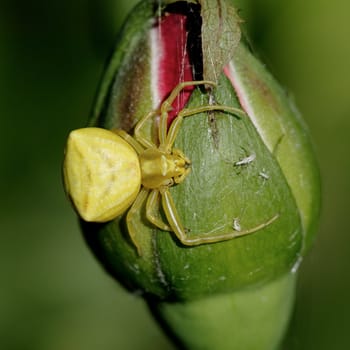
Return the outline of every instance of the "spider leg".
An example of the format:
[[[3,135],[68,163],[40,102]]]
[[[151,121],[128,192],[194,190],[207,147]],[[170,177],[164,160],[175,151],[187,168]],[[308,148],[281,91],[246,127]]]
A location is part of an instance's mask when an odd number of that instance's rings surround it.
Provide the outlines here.
[[[159,215],[159,190],[152,190],[147,200],[146,207],[146,216],[149,221],[154,225],[162,230],[167,231],[172,231],[172,229],[168,226],[170,225],[165,224]]]
[[[241,117],[247,117],[247,115],[242,109],[229,106],[217,105],[205,105],[207,106],[202,106],[194,108],[188,109],[186,109],[186,108],[179,112],[178,116],[176,117],[185,117],[200,113],[207,111],[220,111],[227,112],[236,116],[240,118]]]
[[[260,230],[266,227],[274,222],[279,216],[278,213],[267,221],[250,229],[237,231],[233,230],[223,233],[219,233],[215,234],[215,231],[204,233],[196,234],[196,236],[189,238],[182,224],[178,213],[171,195],[168,188],[164,188],[161,192],[163,208],[170,226],[181,243],[188,246],[195,246],[203,244],[219,242],[251,234]]]
[[[139,255],[141,256],[142,254],[142,250],[140,246],[137,241],[137,233],[140,229],[138,226],[136,219],[135,221],[135,216],[140,213],[141,208],[149,193],[149,190],[142,187],[134,202],[130,208],[127,214],[126,218],[126,222],[130,237],[131,240],[135,246]]]
[[[211,81],[201,80],[203,81],[194,81],[182,82],[177,85],[172,91],[168,97],[168,98],[164,100],[160,108],[160,114],[159,137],[160,145],[166,145],[167,132],[168,126],[167,128],[168,112],[172,108],[171,106],[174,101],[181,91],[182,90],[187,87],[190,86],[204,85],[204,84],[213,86],[217,85]]]
[[[147,121],[157,115],[158,111],[152,111],[146,115],[140,119],[140,120],[136,125],[134,129],[134,135],[137,141],[143,145],[146,149],[149,148],[156,148],[156,145],[151,141],[147,139],[141,135],[141,131]]]
[[[184,109],[181,111],[179,113],[172,123],[165,137],[165,140],[163,144],[161,142],[160,147],[166,151],[170,151],[180,130],[183,119],[186,117],[208,111],[221,111],[228,112],[239,117],[245,117],[248,115],[244,111],[238,108],[231,107],[227,106],[215,105],[206,105],[208,106],[203,106],[195,108],[189,109]]]
[[[125,131],[121,129],[114,129],[112,131],[129,143],[135,150],[138,154],[142,153],[144,150],[143,146],[134,138]]]
[[[205,80],[201,80],[203,81],[192,81],[182,82],[177,85],[172,91],[168,97],[169,98],[165,99],[161,106],[161,113],[165,111],[168,112],[171,107],[172,104],[181,91],[182,90],[187,87],[190,86],[207,85],[216,86],[216,82]]]
[[[170,152],[172,148],[179,131],[180,131],[181,126],[183,119],[183,117],[181,117],[177,116],[172,122],[168,131],[165,137],[164,138],[164,142],[160,144],[159,148],[164,150],[166,152]]]

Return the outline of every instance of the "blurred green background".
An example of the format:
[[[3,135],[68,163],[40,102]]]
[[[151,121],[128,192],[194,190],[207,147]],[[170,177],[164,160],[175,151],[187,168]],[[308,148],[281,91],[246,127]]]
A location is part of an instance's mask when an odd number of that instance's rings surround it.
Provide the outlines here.
[[[0,279],[0,348],[6,350],[51,350],[174,349],[153,321],[141,299],[127,293],[104,272],[86,247],[80,234],[76,218],[65,198],[62,188],[60,170],[65,139],[69,130],[85,125],[105,62],[111,51],[116,33],[127,13],[137,0],[67,0],[55,1],[33,0],[0,0]],[[350,3],[346,0],[297,0],[285,2],[274,0],[257,1],[241,0],[236,2],[256,50],[272,72],[294,97],[311,130],[319,159],[323,180],[323,212],[318,238],[314,249],[301,266],[296,307],[284,348],[290,350],[313,349],[350,349],[350,233],[348,227],[350,163],[350,97]]]

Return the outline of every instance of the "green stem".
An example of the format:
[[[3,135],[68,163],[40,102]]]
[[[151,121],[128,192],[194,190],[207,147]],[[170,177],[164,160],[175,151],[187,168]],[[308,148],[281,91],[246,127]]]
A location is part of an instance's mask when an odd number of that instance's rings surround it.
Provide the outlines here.
[[[164,323],[166,328],[172,330],[172,336],[180,340],[186,349],[195,350],[273,350],[278,348],[286,329],[294,303],[296,275],[292,273],[288,274],[279,279],[255,289],[248,289],[227,294],[218,295],[193,301],[179,302],[174,303],[164,302],[152,304],[151,308],[156,317]]]

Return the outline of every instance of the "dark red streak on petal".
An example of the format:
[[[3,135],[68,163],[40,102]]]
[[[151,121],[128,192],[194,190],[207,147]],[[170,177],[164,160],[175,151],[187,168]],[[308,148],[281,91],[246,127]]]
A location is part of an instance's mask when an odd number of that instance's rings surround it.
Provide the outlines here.
[[[159,36],[160,44],[159,46],[162,50],[159,62],[159,88],[159,96],[162,102],[180,82],[189,81],[193,81],[193,75],[186,46],[187,42],[186,22],[188,18],[184,15],[178,14],[169,14],[162,17],[158,23],[159,29]],[[168,126],[171,122],[184,107],[189,99],[194,87],[188,87],[179,94],[172,105],[173,106],[173,110],[169,112]]]

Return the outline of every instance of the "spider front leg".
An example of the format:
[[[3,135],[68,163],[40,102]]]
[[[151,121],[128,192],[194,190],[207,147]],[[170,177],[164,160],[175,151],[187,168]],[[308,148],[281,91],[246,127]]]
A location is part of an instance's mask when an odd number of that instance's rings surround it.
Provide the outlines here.
[[[194,236],[190,238],[187,234],[185,229],[182,224],[174,202],[171,194],[168,188],[165,187],[161,189],[162,203],[163,208],[167,219],[171,228],[175,234],[182,244],[189,246],[194,246],[211,243],[215,243],[235,238],[244,236],[258,231],[266,227],[271,224],[279,217],[278,213],[267,221],[261,224],[249,229],[237,231],[235,230],[231,230],[225,233],[220,233],[218,230],[216,235],[214,231],[203,233],[199,233]]]
[[[238,117],[247,117],[247,114],[242,110],[238,108],[228,106],[216,105],[205,105],[207,106],[202,106],[194,108],[188,109],[183,109],[177,116],[172,123],[166,136],[163,145],[161,142],[160,147],[164,148],[165,151],[170,151],[174,143],[179,132],[184,118],[190,116],[204,112],[211,111],[218,111],[227,112],[234,115]]]
[[[166,138],[167,140],[168,128],[167,124],[168,118],[168,113],[170,109],[171,111],[171,106],[174,101],[181,91],[182,90],[189,86],[207,85],[216,86],[215,82],[203,80],[201,81],[194,81],[182,82],[177,85],[172,91],[168,97],[168,98],[163,101],[160,108],[160,112],[161,116],[160,115],[159,136],[159,140],[161,147],[167,143]]]
[[[175,88],[167,99],[163,103],[161,107],[161,113],[159,131],[160,149],[161,149],[167,152],[171,152],[171,149],[174,143],[180,129],[183,119],[183,118],[204,112],[211,111],[220,111],[229,113],[238,117],[239,118],[243,117],[247,117],[247,114],[241,109],[229,106],[217,105],[207,105],[189,109],[182,109],[176,117],[168,130],[167,122],[168,118],[168,112],[174,100],[181,90],[182,89],[188,86],[195,85],[201,85],[205,84],[210,85],[215,85],[215,83],[208,81],[196,81],[194,82],[185,82],[180,84]]]

